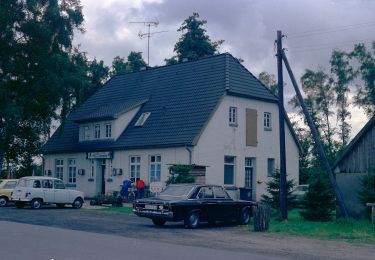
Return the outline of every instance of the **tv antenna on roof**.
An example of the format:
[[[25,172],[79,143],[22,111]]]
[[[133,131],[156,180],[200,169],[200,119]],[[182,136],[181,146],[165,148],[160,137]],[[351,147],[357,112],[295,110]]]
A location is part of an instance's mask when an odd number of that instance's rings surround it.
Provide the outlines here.
[[[158,26],[159,22],[160,21],[145,21],[141,22],[137,21],[135,22],[130,22],[128,23],[138,24],[142,24],[148,27],[148,31],[146,33],[142,33],[141,30],[138,34],[139,38],[143,39],[146,38],[148,39],[147,52],[147,65],[149,66],[150,45],[150,37],[151,37],[156,34],[167,32],[168,31],[163,31],[151,32],[151,26],[156,27]]]

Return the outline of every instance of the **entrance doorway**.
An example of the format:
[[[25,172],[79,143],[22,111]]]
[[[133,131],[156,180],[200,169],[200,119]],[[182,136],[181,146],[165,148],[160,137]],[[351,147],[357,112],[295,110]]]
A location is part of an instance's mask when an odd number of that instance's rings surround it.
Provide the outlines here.
[[[97,159],[96,162],[97,168],[96,166],[97,171],[96,178],[96,192],[101,194],[105,194],[105,179],[106,163],[107,165],[106,159]]]
[[[106,164],[106,159],[104,159],[102,160],[101,171],[101,194],[105,194],[105,180]]]

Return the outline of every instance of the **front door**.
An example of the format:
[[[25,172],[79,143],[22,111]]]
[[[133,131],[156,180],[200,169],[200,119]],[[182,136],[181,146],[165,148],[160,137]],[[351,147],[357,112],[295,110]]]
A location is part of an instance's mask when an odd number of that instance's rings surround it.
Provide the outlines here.
[[[58,203],[67,203],[71,202],[69,199],[69,194],[68,190],[65,190],[65,186],[61,180],[55,180],[54,182],[54,186],[55,202]]]
[[[44,194],[44,202],[49,203],[53,203],[54,201],[55,194],[54,193],[53,184],[52,180],[42,180],[42,187]]]
[[[254,191],[253,186],[254,188],[253,182],[254,184],[254,174],[255,162],[255,158],[245,158],[245,187],[251,195],[251,196],[252,197],[247,199],[255,200]]]
[[[105,180],[106,164],[106,159],[104,159],[102,160],[101,169],[101,194],[105,194]]]

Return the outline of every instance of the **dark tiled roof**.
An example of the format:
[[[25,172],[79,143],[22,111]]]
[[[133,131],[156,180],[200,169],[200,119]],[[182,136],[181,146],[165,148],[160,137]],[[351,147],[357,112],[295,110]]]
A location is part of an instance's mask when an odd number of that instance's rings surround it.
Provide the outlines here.
[[[69,115],[64,126],[59,128],[42,149],[44,153],[74,152],[81,151],[92,151],[108,149],[123,149],[157,147],[167,147],[193,145],[195,139],[200,133],[221,98],[226,92],[231,95],[237,95],[265,100],[272,102],[277,102],[277,98],[265,87],[233,57],[228,53],[179,64],[154,68],[148,70],[114,77],[78,108]],[[106,141],[78,142],[78,122],[115,118],[117,114],[127,111],[139,105],[143,105],[121,136],[115,141]],[[150,116],[142,127],[134,127],[135,122],[143,112],[151,112]]]
[[[130,100],[126,102],[118,102],[111,104],[107,104],[88,114],[82,114],[80,118],[75,119],[75,123],[80,123],[98,121],[106,120],[111,119],[115,119],[120,115],[129,111],[143,104],[149,100],[144,98],[143,99],[131,100]]]

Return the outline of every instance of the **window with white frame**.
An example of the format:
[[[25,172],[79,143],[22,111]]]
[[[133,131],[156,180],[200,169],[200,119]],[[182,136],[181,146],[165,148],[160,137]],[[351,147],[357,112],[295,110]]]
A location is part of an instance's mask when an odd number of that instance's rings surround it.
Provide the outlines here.
[[[245,188],[249,188],[252,189],[253,187],[253,180],[255,169],[254,171],[255,162],[255,158],[245,158]]]
[[[271,118],[271,113],[269,112],[264,112],[264,127],[266,130],[270,130],[272,129]]]
[[[112,134],[112,126],[109,122],[108,124],[105,124],[105,137],[107,138],[111,138]]]
[[[153,155],[151,156],[150,157],[150,182],[156,182],[161,180],[161,156],[159,155]]]
[[[130,156],[130,178],[134,183],[135,181],[140,179],[140,173],[141,157],[139,156]]]
[[[267,163],[267,176],[269,177],[273,177],[275,172],[275,159],[273,158],[268,158]]]
[[[229,125],[232,126],[237,126],[238,122],[237,121],[237,107],[229,107]]]
[[[55,177],[60,179],[63,180],[63,163],[64,165],[63,159],[56,159],[55,162]]]
[[[224,156],[224,185],[234,185],[235,183],[235,167],[236,157],[234,156]]]
[[[100,124],[96,124],[94,127],[94,138],[96,139],[100,139]]]
[[[76,182],[77,169],[76,166],[76,159],[68,159],[68,183],[73,184],[77,183]]]
[[[89,140],[90,138],[90,127],[88,126],[84,126],[83,129],[83,140]]]

